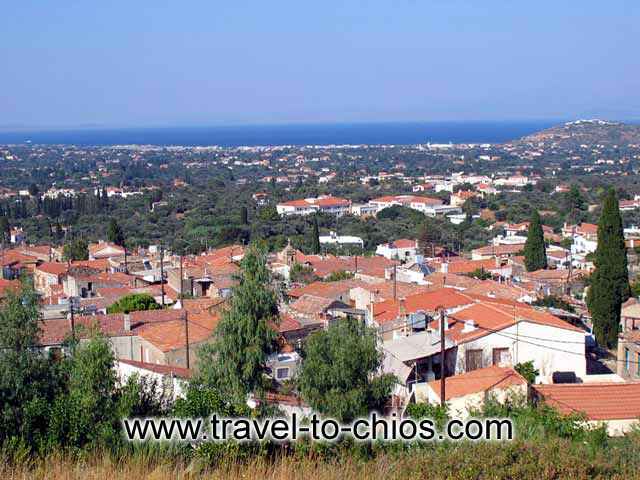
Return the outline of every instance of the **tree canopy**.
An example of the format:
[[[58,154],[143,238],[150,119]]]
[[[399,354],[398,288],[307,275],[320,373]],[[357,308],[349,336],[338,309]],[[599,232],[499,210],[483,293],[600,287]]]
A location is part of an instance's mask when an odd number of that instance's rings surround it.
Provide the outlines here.
[[[137,293],[124,296],[107,308],[107,313],[127,313],[135,311],[153,310],[160,309],[161,307],[150,294],[142,293]]]
[[[524,249],[524,261],[527,271],[533,271],[547,268],[547,262],[546,249],[544,239],[544,234],[541,223],[540,216],[537,210],[534,210],[530,223]]]
[[[248,249],[242,261],[238,284],[234,289],[229,305],[224,311],[214,334],[213,343],[203,345],[198,352],[200,370],[194,381],[201,385],[218,389],[225,397],[240,403],[245,401],[247,394],[262,391],[267,358],[277,347],[274,326],[278,321],[278,304],[276,294],[270,285],[271,275],[266,266],[266,254],[264,250],[254,245]]]
[[[84,238],[79,238],[69,242],[64,245],[63,252],[63,256],[65,260],[73,261],[80,260],[87,260],[89,257],[88,247],[88,243]]]
[[[616,347],[620,323],[621,305],[629,297],[630,291],[628,273],[627,257],[622,224],[617,196],[614,189],[610,188],[605,195],[602,211],[598,225],[598,243],[594,258],[595,269],[591,277],[591,283],[587,297],[587,304],[593,320],[593,328],[597,341],[608,348]]]
[[[312,334],[304,345],[302,366],[297,379],[297,384],[303,397],[314,409],[323,414],[332,416],[342,421],[348,421],[366,414],[371,410],[380,409],[390,394],[393,385],[397,380],[392,374],[376,375],[382,363],[383,356],[377,347],[377,335],[375,330],[354,319],[348,318],[334,323],[326,330]]]
[[[109,223],[107,230],[107,235],[108,241],[113,243],[119,246],[125,246],[125,236],[123,231],[116,220],[112,218]]]

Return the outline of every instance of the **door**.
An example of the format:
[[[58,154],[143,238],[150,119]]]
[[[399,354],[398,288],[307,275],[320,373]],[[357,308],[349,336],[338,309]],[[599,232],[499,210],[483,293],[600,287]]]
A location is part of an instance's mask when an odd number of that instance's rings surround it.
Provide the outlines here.
[[[482,356],[483,352],[480,348],[476,350],[467,350],[465,354],[466,364],[466,370],[467,372],[482,368],[483,367],[482,362]]]

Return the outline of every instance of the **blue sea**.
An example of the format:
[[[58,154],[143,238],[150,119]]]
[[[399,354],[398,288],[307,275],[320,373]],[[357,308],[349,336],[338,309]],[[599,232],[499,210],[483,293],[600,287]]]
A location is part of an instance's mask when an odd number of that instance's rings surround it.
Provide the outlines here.
[[[363,144],[378,145],[399,145],[423,143],[502,143],[563,123],[558,120],[547,121],[457,122],[368,123],[311,124],[191,127],[134,128],[110,129],[91,128],[70,130],[12,131],[0,131],[0,144],[21,144],[29,142],[35,144],[61,144],[89,146],[127,145],[226,146],[309,145],[359,145]]]

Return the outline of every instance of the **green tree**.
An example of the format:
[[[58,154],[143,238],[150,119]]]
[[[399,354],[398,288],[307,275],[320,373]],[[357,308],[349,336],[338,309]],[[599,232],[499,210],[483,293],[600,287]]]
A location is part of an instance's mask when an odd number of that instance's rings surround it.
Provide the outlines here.
[[[153,296],[145,293],[140,293],[138,294],[133,294],[125,296],[121,298],[107,308],[107,313],[127,313],[135,311],[155,310],[162,308],[155,300]]]
[[[108,241],[113,243],[119,246],[125,246],[125,237],[124,233],[122,229],[114,218],[111,219],[107,228],[107,237]]]
[[[0,243],[9,243],[10,239],[10,232],[11,228],[8,220],[6,216],[2,215],[1,217],[0,215]]]
[[[539,370],[536,369],[532,361],[528,361],[526,362],[519,363],[514,366],[514,368],[517,372],[526,379],[529,384],[533,384],[536,378],[539,374]]]
[[[88,247],[88,243],[84,238],[80,238],[71,241],[65,244],[63,250],[63,255],[64,259],[69,261],[82,260],[87,260],[89,256]]]
[[[289,278],[290,282],[295,283],[301,283],[308,284],[318,280],[318,278],[315,274],[313,268],[296,262],[290,269]]]
[[[34,197],[38,195],[39,194],[39,190],[38,187],[35,183],[31,183],[28,187],[28,189],[29,195]]]
[[[370,411],[381,409],[389,395],[394,384],[398,380],[391,374],[377,375],[384,356],[377,348],[377,334],[375,330],[352,318],[335,322],[326,330],[314,333],[308,339],[303,350],[303,363],[297,379],[297,384],[304,399],[316,410],[322,414],[332,416],[342,421],[349,421]]]
[[[80,448],[85,447],[114,446],[120,437],[117,399],[116,395],[117,378],[114,366],[115,358],[107,339],[97,336],[78,348],[69,368],[68,390],[57,398],[52,408],[49,432],[49,444]]]
[[[312,244],[311,249],[313,254],[319,254],[321,250],[319,235],[319,230],[318,219],[315,214],[313,218],[312,239]]]
[[[278,303],[276,294],[271,285],[271,275],[266,266],[266,254],[262,249],[254,245],[248,249],[242,261],[238,284],[234,289],[228,308],[224,312],[214,334],[213,343],[202,346],[198,351],[199,361],[199,372],[194,381],[202,386],[219,390],[223,396],[237,403],[243,403],[250,392],[260,392],[263,386],[267,357],[277,350],[276,333],[273,326],[278,320]]]
[[[615,190],[611,187],[605,194],[602,211],[598,225],[598,243],[594,260],[595,269],[591,277],[591,284],[587,297],[587,305],[592,317],[594,333],[598,342],[608,348],[614,348],[617,344],[622,302],[628,299],[630,292],[626,250],[623,233],[623,227],[619,209],[619,205]]]
[[[50,405],[57,394],[57,373],[49,358],[39,353],[36,348],[40,332],[40,319],[36,294],[28,284],[20,292],[8,291],[0,310],[0,445],[11,439],[19,439],[31,446],[41,443],[46,436],[46,427],[48,422]]]
[[[544,239],[544,235],[539,214],[537,210],[534,210],[530,223],[528,231],[527,238],[524,249],[524,261],[527,271],[534,271],[547,268],[547,262],[546,249]]]
[[[248,210],[246,206],[242,206],[240,210],[240,224],[244,225],[248,225]]]

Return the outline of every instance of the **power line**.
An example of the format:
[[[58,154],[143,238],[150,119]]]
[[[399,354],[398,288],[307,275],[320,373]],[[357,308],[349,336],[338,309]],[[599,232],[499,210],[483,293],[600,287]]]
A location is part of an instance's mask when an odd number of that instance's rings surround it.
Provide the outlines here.
[[[511,336],[510,334],[506,334],[499,330],[492,329],[488,327],[483,327],[479,325],[475,325],[476,328],[516,341],[546,349],[569,354],[585,357],[583,353],[576,352],[547,345],[544,345],[530,341],[524,340],[521,337],[533,339],[545,342],[552,342],[569,344],[582,344],[585,342],[571,341],[562,341],[553,339],[515,334],[517,336]],[[613,359],[617,363],[640,365],[640,361]],[[386,330],[385,333],[400,330],[404,330],[407,326],[401,326]],[[449,317],[454,319],[454,323],[464,324],[464,321]],[[526,321],[526,319],[522,319],[521,321]]]

